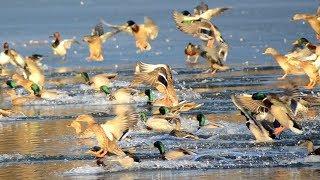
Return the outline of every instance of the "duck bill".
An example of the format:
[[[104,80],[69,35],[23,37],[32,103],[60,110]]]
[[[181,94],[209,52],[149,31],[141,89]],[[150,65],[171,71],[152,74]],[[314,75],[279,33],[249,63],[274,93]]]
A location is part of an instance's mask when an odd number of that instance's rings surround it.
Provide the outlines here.
[[[298,40],[297,40],[293,42],[292,45],[298,45]]]

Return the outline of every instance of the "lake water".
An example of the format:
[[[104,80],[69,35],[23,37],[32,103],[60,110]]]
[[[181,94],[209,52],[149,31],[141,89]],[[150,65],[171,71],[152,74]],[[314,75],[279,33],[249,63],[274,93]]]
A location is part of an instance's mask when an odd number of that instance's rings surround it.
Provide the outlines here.
[[[199,2],[189,1],[153,1],[137,0],[133,1],[75,0],[34,0],[24,1],[12,0],[1,4],[0,11],[0,42],[7,41],[24,56],[36,53],[45,55],[43,63],[50,68],[46,71],[47,89],[57,89],[69,95],[56,101],[36,101],[22,107],[13,107],[15,114],[9,118],[0,118],[0,179],[84,178],[91,179],[113,178],[118,179],[191,179],[195,178],[216,179],[320,179],[320,158],[306,155],[306,150],[296,146],[298,141],[307,138],[313,138],[315,145],[320,145],[319,134],[320,121],[317,116],[301,120],[304,130],[304,135],[295,135],[290,132],[282,133],[281,139],[272,144],[256,144],[253,138],[230,100],[230,95],[236,93],[250,93],[258,91],[280,92],[294,82],[301,86],[307,84],[307,78],[303,76],[289,77],[289,81],[277,81],[282,73],[272,58],[261,55],[265,48],[271,46],[284,53],[289,50],[292,42],[299,37],[305,37],[315,42],[314,34],[308,25],[301,22],[290,22],[292,15],[298,12],[315,12],[319,1],[281,0],[243,0],[213,1],[208,3],[210,7],[227,6],[233,8],[214,20],[215,24],[219,27],[230,46],[230,51],[227,61],[232,70],[211,75],[202,73],[205,69],[205,64],[202,59],[202,65],[194,66],[186,66],[183,52],[185,45],[189,42],[200,44],[201,42],[176,30],[170,14],[174,10],[191,10]],[[121,148],[135,147],[137,155],[143,160],[127,170],[111,162],[104,168],[96,166],[93,158],[84,152],[97,143],[92,139],[77,139],[74,130],[66,126],[77,116],[85,113],[93,115],[100,123],[115,116],[119,110],[128,109],[139,111],[147,109],[145,98],[138,98],[134,104],[117,105],[107,100],[103,94],[95,93],[87,85],[81,84],[58,86],[51,82],[55,79],[73,77],[81,70],[88,70],[90,75],[106,72],[119,74],[112,88],[126,87],[132,81],[133,65],[137,60],[149,63],[169,63],[177,73],[174,77],[179,99],[203,103],[201,108],[182,114],[184,130],[195,132],[197,128],[195,114],[202,112],[207,115],[208,119],[223,124],[223,128],[212,130],[200,130],[195,133],[211,137],[197,141],[178,139],[165,134],[157,134],[141,130],[130,134],[131,140],[120,142]],[[105,57],[104,62],[90,62],[86,60],[88,50],[85,44],[73,47],[65,61],[52,55],[48,36],[59,30],[64,38],[75,37],[80,40],[82,36],[91,32],[91,28],[102,18],[106,21],[115,24],[121,24],[131,19],[141,23],[144,16],[150,16],[160,27],[159,37],[152,43],[152,51],[142,54],[136,53],[135,43],[131,37],[124,34],[119,34],[104,45]],[[163,161],[159,159],[158,152],[153,146],[155,140],[161,140],[167,148],[184,147],[197,152],[196,156],[176,161]],[[1,107],[9,107],[8,98],[2,94],[8,89],[2,85]],[[55,72],[60,67],[69,67],[65,73]],[[7,78],[1,77],[3,83]],[[316,116],[318,110],[314,108]]]

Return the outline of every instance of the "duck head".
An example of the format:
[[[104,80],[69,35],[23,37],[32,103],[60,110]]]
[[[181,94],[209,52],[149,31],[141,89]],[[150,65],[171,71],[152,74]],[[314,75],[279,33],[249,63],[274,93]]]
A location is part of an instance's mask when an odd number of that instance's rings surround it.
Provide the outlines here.
[[[158,148],[159,151],[161,155],[165,154],[165,148],[162,142],[161,141],[157,141],[154,143],[154,147]]]
[[[185,10],[181,12],[184,16],[191,16],[191,13],[189,11]]]
[[[139,27],[134,21],[130,20],[128,21],[127,22],[127,26],[131,27],[131,28],[134,32],[138,32],[139,31]]]
[[[267,55],[274,55],[279,54],[277,50],[273,48],[270,47],[266,49],[265,50],[262,54]]]
[[[35,96],[41,96],[41,90],[39,86],[40,85],[38,85],[34,83],[30,86],[33,91]]]
[[[156,98],[154,92],[150,89],[146,89],[145,92],[145,94],[148,98],[148,102],[152,102],[155,101]]]
[[[6,80],[6,83],[9,87],[13,89],[17,87],[17,86],[16,82],[12,80],[8,80],[7,82]]]
[[[61,38],[61,36],[59,32],[54,32],[56,33],[52,33],[54,34],[48,37],[53,38],[56,40],[60,40]]]
[[[258,93],[255,93],[252,95],[252,99],[255,100],[263,100],[268,96],[266,94],[261,92],[256,92]]]
[[[204,126],[209,123],[208,122],[208,121],[204,114],[201,113],[196,116],[198,117],[196,117],[199,123],[199,128]]]
[[[100,90],[106,94],[106,95],[110,95],[111,93],[111,91],[109,87],[105,85],[104,85],[100,87]]]
[[[9,50],[9,43],[5,42],[3,45],[3,49],[6,51],[7,50]]]
[[[305,38],[300,38],[298,39],[292,43],[292,45],[301,46],[301,47],[306,45],[310,42]]]
[[[163,106],[162,105],[159,109],[160,114],[163,115],[168,114],[170,111],[167,107]]]

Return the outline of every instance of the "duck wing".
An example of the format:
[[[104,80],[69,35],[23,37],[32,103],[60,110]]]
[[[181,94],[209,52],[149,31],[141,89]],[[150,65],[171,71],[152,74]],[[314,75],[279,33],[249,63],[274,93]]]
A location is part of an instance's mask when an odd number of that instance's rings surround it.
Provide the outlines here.
[[[103,128],[107,135],[110,140],[113,141],[114,139],[118,140],[122,139],[121,138],[129,129],[130,128],[136,125],[138,121],[138,117],[139,117],[137,113],[123,113],[126,115],[119,116],[112,120],[110,120],[103,124],[101,124],[102,129]]]
[[[268,112],[268,108],[265,106],[261,100],[254,100],[252,99],[252,95],[246,94],[242,94],[240,95],[233,95],[232,98],[236,102],[233,102],[239,106],[236,107],[241,107],[250,111],[251,112],[258,114],[259,113],[263,113]]]
[[[220,8],[216,8],[210,9],[201,14],[200,17],[204,19],[209,20],[214,17],[218,16],[224,12],[225,11],[231,8],[227,7],[222,7]]]
[[[158,27],[152,19],[148,17],[144,17],[144,26],[147,32],[148,37],[152,40],[154,40],[158,35],[159,29]]]
[[[127,23],[120,25],[115,25],[108,23],[102,19],[101,20],[100,19],[101,23],[117,31],[119,30],[120,31],[125,32],[131,35],[133,35],[133,31],[132,31],[131,27],[129,27]]]
[[[65,49],[70,49],[73,44],[81,44],[79,42],[74,39],[63,39],[65,40],[61,41],[61,43]]]

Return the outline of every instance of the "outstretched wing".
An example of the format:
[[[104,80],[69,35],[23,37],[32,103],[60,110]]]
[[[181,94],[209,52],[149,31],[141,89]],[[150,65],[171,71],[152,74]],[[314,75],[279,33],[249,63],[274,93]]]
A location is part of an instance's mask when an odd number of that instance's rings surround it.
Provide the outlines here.
[[[74,39],[66,39],[61,42],[61,45],[62,43],[65,48],[66,49],[70,49],[72,45],[76,43],[77,44],[81,44],[79,42]]]
[[[110,140],[113,141],[114,137],[117,140],[119,140],[123,135],[125,133],[132,127],[136,125],[138,121],[138,117],[139,117],[137,113],[125,113],[125,115],[123,116],[116,117],[115,119],[105,122],[107,123],[101,124],[101,126],[105,132],[108,132],[107,135]],[[112,135],[110,138],[109,136],[112,134]]]
[[[101,23],[113,29],[125,32],[131,35],[133,35],[132,29],[125,23],[126,24],[120,25],[115,25],[108,23],[102,19],[101,20],[100,19]]]
[[[157,37],[159,30],[158,26],[155,23],[152,19],[148,17],[144,17],[144,25],[147,32],[148,36],[151,40],[153,40]]]
[[[216,8],[210,9],[201,14],[200,17],[204,19],[210,20],[212,18],[217,16],[221,14],[225,11],[231,8],[226,7],[223,7],[221,8]]]
[[[109,39],[116,34],[120,32],[120,30],[114,30],[116,31],[108,32],[107,32],[100,36],[102,42],[104,43]]]

